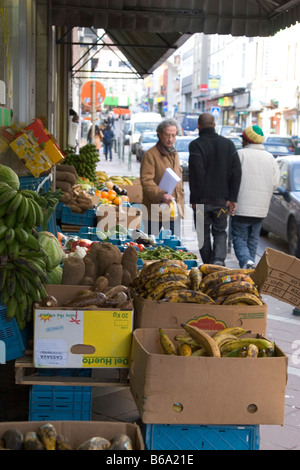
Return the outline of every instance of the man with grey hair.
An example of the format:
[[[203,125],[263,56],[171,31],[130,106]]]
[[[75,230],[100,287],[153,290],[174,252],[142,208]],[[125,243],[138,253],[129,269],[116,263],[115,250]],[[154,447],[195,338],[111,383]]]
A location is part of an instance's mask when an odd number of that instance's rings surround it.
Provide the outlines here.
[[[162,205],[169,206],[175,202],[177,206],[178,212],[177,220],[184,216],[184,196],[182,180],[182,171],[178,154],[174,146],[176,137],[180,131],[180,127],[178,123],[175,119],[165,119],[159,123],[157,128],[158,142],[145,153],[141,162],[140,177],[143,193],[143,197],[142,201],[143,207],[143,219],[146,231],[150,234],[157,234],[162,227],[171,229],[173,235],[179,229],[174,225],[175,218],[169,210],[169,221],[163,221],[162,210]],[[177,174],[180,179],[171,194],[159,187],[160,182],[164,174],[167,169],[171,169]],[[175,225],[180,228],[180,223]],[[165,226],[169,224],[169,227]]]

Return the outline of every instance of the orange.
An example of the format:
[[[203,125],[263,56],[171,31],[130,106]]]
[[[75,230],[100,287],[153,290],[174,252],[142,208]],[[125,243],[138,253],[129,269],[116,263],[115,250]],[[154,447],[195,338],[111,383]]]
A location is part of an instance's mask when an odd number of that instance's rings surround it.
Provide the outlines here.
[[[115,197],[116,199],[117,193],[113,190],[109,190],[108,193],[107,197],[109,200],[113,200]]]
[[[129,197],[126,195],[122,195],[121,197],[124,202],[129,202]]]
[[[108,198],[108,192],[106,191],[102,191],[101,194],[101,198]]]
[[[95,195],[101,197],[101,191],[99,190],[95,190]]]
[[[113,204],[118,206],[119,205],[122,203],[122,198],[117,196],[118,197],[116,197],[112,200]]]

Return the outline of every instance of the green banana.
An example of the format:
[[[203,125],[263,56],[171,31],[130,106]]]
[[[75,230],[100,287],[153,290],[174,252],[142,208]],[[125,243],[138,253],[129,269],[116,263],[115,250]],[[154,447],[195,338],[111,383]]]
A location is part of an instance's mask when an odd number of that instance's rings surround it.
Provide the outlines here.
[[[7,212],[7,207],[9,203],[7,203],[0,206],[0,218],[4,218],[6,216]]]
[[[0,228],[0,239],[3,239],[7,230],[8,227],[4,225],[3,224]]]
[[[26,224],[30,229],[36,226],[36,214],[35,207],[32,203],[32,201],[29,197],[28,199],[28,211],[27,216],[25,222]]]
[[[40,244],[37,238],[35,238],[32,234],[28,233],[28,237],[27,240],[24,244],[25,247],[37,251],[41,250],[40,249]]]
[[[1,292],[5,284],[8,271],[4,266],[2,268],[1,266],[0,273],[0,292]]]
[[[31,204],[33,205],[35,209],[36,219],[36,226],[41,226],[43,222],[44,214],[41,207],[40,207],[39,203],[35,200],[30,200]]]
[[[21,193],[17,192],[15,196],[10,202],[7,208],[7,214],[11,214],[15,212],[16,212],[22,201],[23,197]]]
[[[0,206],[7,203],[13,199],[17,193],[18,192],[14,189],[10,187],[5,191],[5,192],[0,195]]]
[[[256,345],[259,349],[259,350],[263,349],[270,350],[274,350],[274,343],[271,341],[261,338],[245,338],[241,339],[242,338],[231,341],[230,343],[226,343],[222,349],[221,347],[221,351],[223,355],[234,350],[238,348],[248,347],[251,343],[252,344]]]
[[[8,294],[11,298],[12,295],[14,295],[16,287],[16,278],[15,273],[13,270],[9,270],[7,274],[6,281],[6,286]]]
[[[26,189],[22,189],[21,192],[22,195],[27,198],[34,199],[38,198],[39,197],[38,192],[37,194],[34,190]]]
[[[15,227],[15,237],[18,241],[21,244],[19,245],[23,245],[27,242],[29,235],[27,231],[26,233],[26,230],[19,226],[20,227]],[[1,232],[1,227],[0,230]]]
[[[13,295],[9,297],[6,307],[7,307],[6,317],[7,321],[11,321],[15,316],[17,311],[18,306],[18,302],[15,297],[14,295]]]
[[[16,272],[16,279],[17,277],[18,284],[25,293],[29,293],[30,287],[29,280],[29,276],[24,274],[22,271],[18,270]]]
[[[21,223],[25,222],[28,212],[28,207],[29,207],[27,198],[23,196],[22,195],[22,200],[20,205],[17,210],[17,220],[19,224],[23,224]]]
[[[15,226],[17,222],[17,213],[15,212],[11,214],[8,214],[5,218],[5,222],[6,226],[10,228]]]
[[[3,306],[6,306],[8,302],[9,298],[9,294],[6,287],[6,282],[1,291],[1,302]]]
[[[14,239],[8,246],[7,253],[11,260],[18,258],[19,252],[19,242],[18,242],[15,237]]]
[[[15,233],[14,228],[10,227],[6,232],[5,237],[5,241],[7,245],[11,244],[13,241],[15,237]]]
[[[0,255],[4,254],[5,253],[7,248],[7,244],[5,239],[1,239],[3,240],[0,240]]]

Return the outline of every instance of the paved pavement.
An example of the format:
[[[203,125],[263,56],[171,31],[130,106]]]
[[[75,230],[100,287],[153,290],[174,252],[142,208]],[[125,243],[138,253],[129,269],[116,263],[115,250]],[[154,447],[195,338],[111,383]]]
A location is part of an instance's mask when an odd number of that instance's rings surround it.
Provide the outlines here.
[[[299,356],[300,332],[300,316],[293,315],[293,307],[287,303],[281,302],[269,296],[263,296],[268,306],[267,327],[267,336],[274,340],[289,357],[288,378],[286,390],[285,421],[283,426],[264,425],[260,426],[260,450],[300,450],[300,360]],[[139,416],[129,389],[128,388],[94,387],[93,410],[92,420],[113,420],[133,422],[139,421]],[[127,149],[123,158],[119,158],[114,151],[113,162],[106,162],[102,156],[97,168],[107,171],[109,175],[117,174],[122,175],[139,175],[139,164],[136,160],[134,154],[131,159]],[[189,214],[186,222],[182,240],[184,245],[190,250],[198,254],[197,244],[192,232],[192,220]],[[280,248],[276,247],[276,240],[266,239],[260,243],[257,262],[262,255],[266,246],[271,246],[275,248],[285,250],[285,246],[279,244]],[[235,256],[232,252],[227,255],[226,265],[233,268],[239,266]],[[188,197],[188,185],[185,184],[186,197]]]

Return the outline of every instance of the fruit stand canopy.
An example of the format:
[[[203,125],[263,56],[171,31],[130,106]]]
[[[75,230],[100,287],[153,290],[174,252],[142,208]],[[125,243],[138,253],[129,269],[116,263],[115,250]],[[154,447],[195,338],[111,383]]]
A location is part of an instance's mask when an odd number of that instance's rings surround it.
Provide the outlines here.
[[[194,33],[214,34],[251,37],[256,36],[272,36],[280,30],[295,24],[300,18],[300,0],[150,0],[51,0],[49,3],[51,24],[55,26],[76,27],[91,27],[104,29],[113,42],[125,56],[140,76],[144,77],[151,73],[183,44]]]

